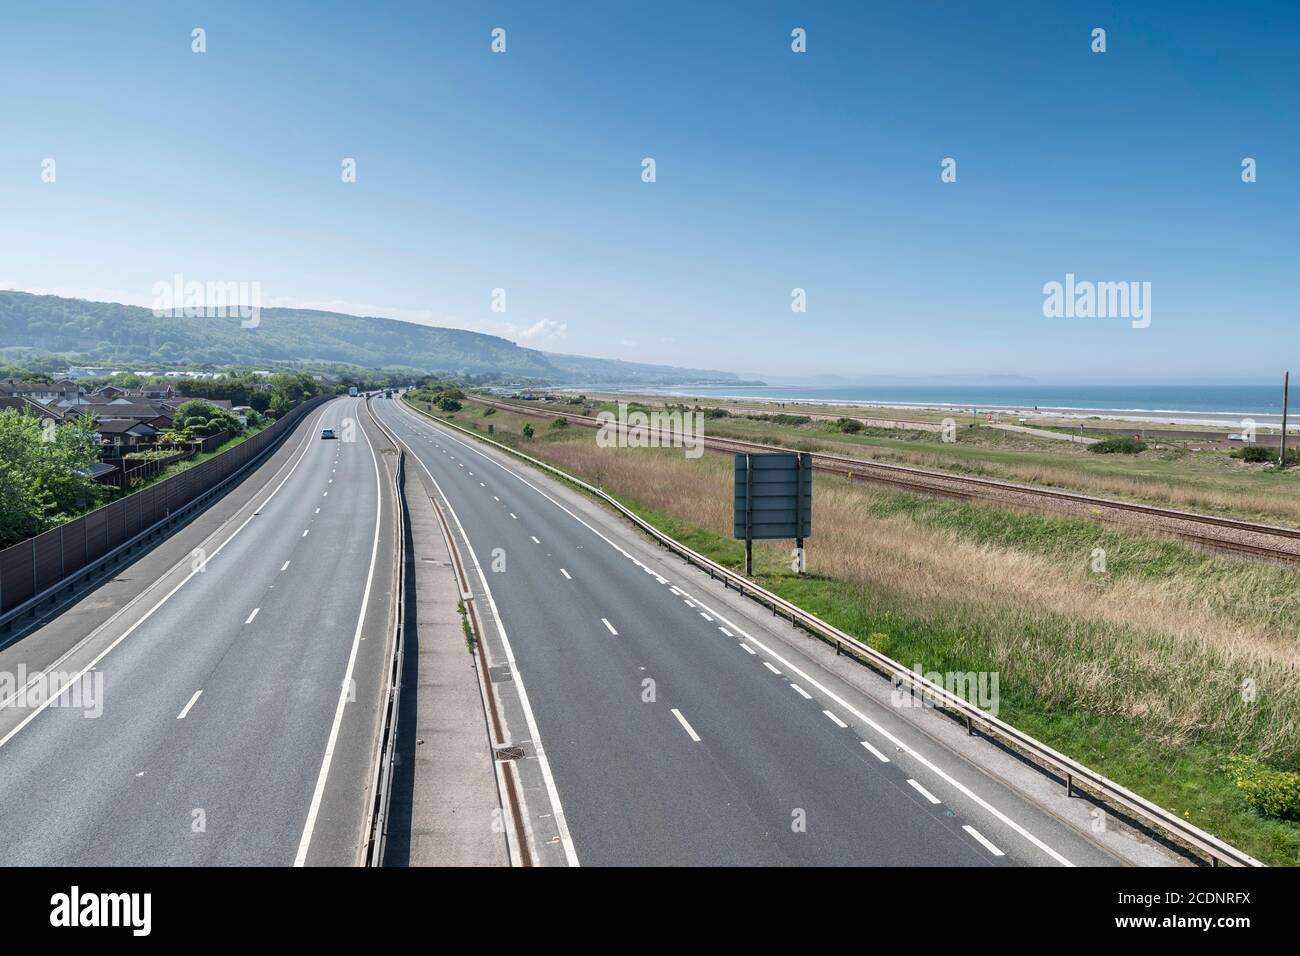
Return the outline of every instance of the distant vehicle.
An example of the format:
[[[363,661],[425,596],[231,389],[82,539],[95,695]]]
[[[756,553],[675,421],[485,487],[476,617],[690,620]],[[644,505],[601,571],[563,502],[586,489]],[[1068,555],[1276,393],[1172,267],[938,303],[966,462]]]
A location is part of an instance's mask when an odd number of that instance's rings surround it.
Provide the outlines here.
[[[348,392],[349,396],[354,397],[358,396],[358,390],[356,386],[350,386]]]
[[[1247,434],[1239,433],[1230,433],[1226,438],[1230,441],[1248,442],[1250,439]]]
[[[332,428],[326,428],[322,430],[321,436],[321,440],[334,439],[338,438],[335,432]]]
[[[390,399],[393,397],[393,393],[391,389],[385,391],[384,396],[385,398]]]

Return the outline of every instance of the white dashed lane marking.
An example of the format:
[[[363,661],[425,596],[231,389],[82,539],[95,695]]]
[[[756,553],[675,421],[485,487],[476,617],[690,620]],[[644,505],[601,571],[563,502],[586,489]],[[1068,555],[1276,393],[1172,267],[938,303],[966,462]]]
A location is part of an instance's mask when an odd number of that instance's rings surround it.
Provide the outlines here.
[[[678,709],[674,708],[671,711],[694,742],[700,742],[701,738]]]
[[[919,783],[915,780],[909,778],[906,782],[916,790],[932,804],[939,804],[941,801],[927,790]]]
[[[202,693],[201,689],[194,693],[177,717],[178,721],[184,719],[199,698]]]
[[[963,829],[979,842],[994,855],[999,857],[1004,856],[1004,853],[980,833],[970,825],[963,825]]]
[[[862,746],[865,748],[882,762],[886,763],[890,762],[889,758],[867,741],[861,741]]]

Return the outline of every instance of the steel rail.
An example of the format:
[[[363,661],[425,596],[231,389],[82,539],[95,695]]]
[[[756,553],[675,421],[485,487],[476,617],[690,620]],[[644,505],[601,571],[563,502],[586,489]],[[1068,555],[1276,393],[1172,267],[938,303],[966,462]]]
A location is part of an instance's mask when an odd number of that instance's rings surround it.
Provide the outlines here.
[[[974,499],[978,496],[921,483],[925,481],[948,482],[973,488],[1015,493],[1033,497],[1065,501],[1084,506],[1151,515],[1165,520],[1207,525],[1280,538],[1300,540],[1300,529],[1175,509],[1011,482],[945,473],[908,466],[852,458],[813,451],[814,468],[935,494]],[[517,405],[473,396],[471,400],[504,410],[541,417],[562,417],[585,427],[600,428],[604,423],[594,417]],[[791,448],[738,439],[707,437],[703,439],[706,448],[719,451],[757,452],[790,452]],[[1300,560],[1300,554],[1212,538],[1205,538],[1170,528],[1172,533],[1233,550],[1291,560]]]

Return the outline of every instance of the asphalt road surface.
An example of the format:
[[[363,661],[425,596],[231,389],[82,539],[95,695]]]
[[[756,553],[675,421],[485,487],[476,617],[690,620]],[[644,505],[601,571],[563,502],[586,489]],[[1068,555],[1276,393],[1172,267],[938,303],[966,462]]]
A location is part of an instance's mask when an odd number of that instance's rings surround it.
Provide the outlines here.
[[[668,560],[615,520],[600,527],[537,472],[390,401],[375,400],[376,414],[409,446],[440,488],[470,544],[513,657],[513,678],[525,685],[538,736],[529,749],[546,758],[556,806],[543,806],[539,789],[532,791],[526,811],[539,834],[553,816],[563,821],[559,838],[534,848],[543,862],[601,865],[1106,865],[1120,862],[1099,844],[915,729],[895,712],[819,667],[759,612],[736,611],[706,592],[707,577]]]
[[[354,863],[361,845],[388,626],[393,510],[379,437],[359,400],[342,398],[308,415],[276,454],[229,493],[247,499],[202,543],[203,551],[166,569],[130,604],[89,634],[60,633],[77,614],[57,617],[18,643],[29,660],[45,646],[71,649],[49,664],[80,680],[48,706],[38,698],[0,700],[0,862],[9,865],[105,865]],[[321,440],[322,427],[333,427],[343,440]]]

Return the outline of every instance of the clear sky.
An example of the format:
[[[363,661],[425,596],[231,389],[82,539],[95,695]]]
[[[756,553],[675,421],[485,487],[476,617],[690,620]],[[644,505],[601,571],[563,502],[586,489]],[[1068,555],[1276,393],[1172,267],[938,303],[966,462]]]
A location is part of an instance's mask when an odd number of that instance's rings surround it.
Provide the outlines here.
[[[150,305],[152,284],[172,278],[260,282],[264,303],[335,309],[489,331],[547,350],[723,369],[771,377],[1019,373],[1046,383],[1274,381],[1285,364],[1300,370],[1297,255],[1300,241],[1300,3],[1258,3],[592,2],[106,2],[4,4],[0,25],[0,286]],[[1127,319],[1044,318],[1042,285],[1070,274],[1081,280],[1151,282],[1151,326],[1135,330]],[[1256,159],[1258,182],[1242,183],[1242,158]],[[943,158],[957,160],[957,182],[940,182]],[[807,53],[791,52],[793,28],[807,30]],[[791,312],[793,288],[806,289],[807,313]],[[506,53],[489,50],[494,27],[506,29]],[[1106,29],[1106,53],[1091,52],[1093,27]],[[506,313],[491,312],[492,289],[506,289]],[[207,53],[191,52],[193,28],[205,29]],[[655,159],[657,182],[642,182],[642,158]],[[343,159],[356,159],[357,182],[341,181]],[[56,182],[41,182],[43,159],[55,159]]]

